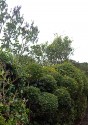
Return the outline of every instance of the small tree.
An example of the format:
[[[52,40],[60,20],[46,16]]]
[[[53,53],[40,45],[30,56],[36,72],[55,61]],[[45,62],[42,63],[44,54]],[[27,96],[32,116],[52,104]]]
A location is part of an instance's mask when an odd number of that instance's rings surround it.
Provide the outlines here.
[[[69,55],[72,54],[73,48],[72,50],[71,44],[72,42],[67,36],[63,38],[60,36],[58,38],[58,36],[54,39],[53,43],[48,46],[46,51],[48,59],[51,64],[56,64],[69,58]]]

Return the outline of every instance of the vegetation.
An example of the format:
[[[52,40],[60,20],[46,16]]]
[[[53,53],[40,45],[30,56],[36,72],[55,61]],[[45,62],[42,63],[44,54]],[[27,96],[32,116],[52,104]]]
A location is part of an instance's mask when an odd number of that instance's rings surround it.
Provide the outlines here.
[[[74,125],[75,122],[82,118],[85,113],[87,107],[88,89],[88,81],[86,76],[83,71],[75,67],[72,63],[68,62],[64,62],[60,64],[49,66],[42,66],[39,64],[30,61],[25,66],[24,64],[20,65],[21,63],[20,61],[18,65],[13,64],[17,61],[14,57],[14,56],[1,50],[2,55],[0,55],[1,60],[0,63],[0,120],[1,124],[8,125],[17,125],[15,124],[22,125],[36,124],[41,125],[42,124],[54,125],[58,124],[63,125]],[[25,62],[26,64],[26,59]]]
[[[1,37],[0,42],[1,40],[0,55],[0,125],[75,125],[84,115],[88,105],[88,80],[87,75],[88,75],[87,71],[88,63],[81,64],[76,62],[68,59],[71,53],[72,53],[71,40],[67,37],[62,38],[57,36],[54,40],[52,44],[44,43],[46,44],[38,44],[34,42],[37,41],[38,28],[33,25],[33,22],[30,26],[26,23],[25,25],[23,16],[20,15],[20,7],[16,7],[9,13],[7,4],[5,0],[1,0],[0,3],[1,8],[0,9],[0,25]]]

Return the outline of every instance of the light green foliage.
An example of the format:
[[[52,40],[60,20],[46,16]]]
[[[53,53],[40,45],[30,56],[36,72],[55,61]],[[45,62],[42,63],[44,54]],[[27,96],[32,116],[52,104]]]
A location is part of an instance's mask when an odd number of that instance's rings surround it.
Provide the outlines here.
[[[5,51],[2,51],[1,47],[0,50],[0,61],[4,62],[5,63],[12,63],[13,61],[13,57],[11,53],[7,51],[3,52]]]
[[[6,122],[11,124],[12,123],[13,125],[14,120],[16,124],[19,123],[25,125],[29,123],[28,117],[29,111],[30,110],[26,109],[25,101],[23,100],[17,99],[12,102],[11,100],[10,111],[10,115],[8,121]]]
[[[24,56],[18,55],[19,56],[15,56],[13,61],[13,65],[15,68],[17,72],[18,76],[18,77],[22,79],[22,82],[23,80],[25,84],[25,81],[28,80],[26,79],[30,77],[29,68],[29,66],[30,64],[35,62],[32,58],[28,56]]]
[[[54,67],[48,66],[44,66],[43,68],[43,72],[46,76],[46,74],[49,75],[54,76],[52,77],[57,78],[59,74]]]
[[[48,63],[48,61],[46,51],[48,44],[47,42],[43,44],[38,44],[31,46],[31,54],[32,58],[33,58],[39,63],[43,65],[47,65]]]
[[[32,55],[35,60],[36,58],[36,62],[37,60],[39,64],[41,59],[41,58],[43,55],[41,48],[41,46],[37,44],[37,45],[32,46],[31,49],[31,55]]]
[[[69,55],[72,53],[72,49],[71,44],[72,42],[67,36],[63,38],[60,36],[59,38],[58,36],[54,39],[53,43],[48,46],[46,50],[47,55],[48,59],[51,64],[56,64],[67,59],[68,59]]]
[[[56,80],[57,86],[61,86],[59,85],[63,82],[63,78],[62,73],[61,75],[57,69],[56,70],[56,65],[52,66],[44,66],[43,69],[43,74],[46,75],[46,74],[49,75],[54,76],[52,77]]]

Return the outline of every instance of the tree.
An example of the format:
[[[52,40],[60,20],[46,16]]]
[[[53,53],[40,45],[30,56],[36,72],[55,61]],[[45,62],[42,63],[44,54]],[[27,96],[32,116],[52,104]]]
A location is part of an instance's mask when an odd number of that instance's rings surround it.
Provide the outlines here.
[[[42,64],[45,65],[48,63],[47,60],[48,62],[47,58],[46,51],[48,44],[47,42],[43,44],[39,44],[31,46],[31,54],[32,58],[34,58],[37,62]]]
[[[56,64],[69,58],[69,55],[72,54],[73,48],[72,50],[71,44],[72,42],[67,36],[63,38],[60,36],[58,38],[58,36],[54,39],[53,43],[48,46],[46,50],[47,55],[48,59],[51,64]]]
[[[30,23],[32,24],[30,26],[29,23],[25,22],[24,19],[23,14],[22,16],[20,12],[21,8],[22,7],[18,6],[14,8],[9,12],[8,6],[6,2],[6,0],[0,0],[0,32],[1,36],[0,34],[1,47],[5,49],[6,51],[6,49],[15,54],[19,54],[22,55],[26,53],[29,54],[30,44],[31,43],[33,43],[37,41],[37,37],[39,32],[38,33],[38,29],[37,26],[34,26],[34,22]]]

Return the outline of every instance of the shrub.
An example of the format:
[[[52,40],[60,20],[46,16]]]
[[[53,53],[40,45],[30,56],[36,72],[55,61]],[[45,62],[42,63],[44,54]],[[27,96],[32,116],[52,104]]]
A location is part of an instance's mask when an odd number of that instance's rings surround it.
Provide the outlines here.
[[[65,87],[61,87],[59,88],[55,91],[55,94],[58,98],[58,109],[60,106],[60,109],[63,108],[67,109],[66,108],[68,109],[71,108],[71,98],[69,93]]]
[[[58,105],[58,101],[56,96],[50,93],[44,92],[43,93],[41,92],[40,91],[37,87],[30,86],[28,90],[27,89],[28,100],[27,104],[29,104],[29,107],[31,111],[30,114],[30,121],[33,125],[34,123],[34,121],[40,124],[45,123],[49,123],[47,122],[51,123],[53,122],[56,116]]]
[[[39,104],[41,107],[42,114],[44,112],[45,113],[53,113],[53,111],[57,111],[58,105],[58,101],[57,96],[56,96],[53,94],[46,92],[41,93],[41,96],[39,98]],[[49,112],[47,112],[47,111],[48,111]]]
[[[54,95],[50,93],[44,92],[43,92],[40,97],[39,100],[40,111],[38,119],[40,124],[41,123],[44,124],[45,123],[50,125],[51,124],[55,124],[56,121],[55,120],[57,115],[58,105],[58,101],[57,96]]]
[[[59,86],[66,87],[70,94],[72,99],[76,99],[76,98],[78,95],[78,84],[74,78],[70,78],[69,76],[64,76],[62,80],[59,84]]]
[[[44,76],[49,75],[53,76],[56,81],[56,82],[58,86],[61,82],[63,78],[63,76],[57,71],[56,70],[54,67],[55,66],[44,66],[43,68],[43,72]]]
[[[56,70],[53,66],[44,66],[43,69],[43,74],[47,75],[45,74],[53,76],[55,79],[58,75],[58,72]]]
[[[31,63],[33,64],[29,64],[27,68],[27,72],[29,73],[29,82],[32,86],[34,83],[36,87],[36,84],[38,81],[41,76],[42,78],[42,68],[39,64],[35,63]]]
[[[78,84],[78,90],[80,94],[82,94],[84,90],[85,83],[84,80],[84,76],[85,76],[83,72],[79,69],[77,68],[73,65],[70,63],[66,62],[64,63],[56,66],[57,71],[61,74],[61,75],[71,77],[69,78],[74,78],[75,80]]]
[[[5,119],[0,113],[0,125],[7,125],[5,123]]]
[[[88,82],[86,77],[84,73],[73,65],[71,63],[65,62],[65,63],[57,65],[58,66],[55,66],[56,69],[63,77],[61,82],[60,85],[66,87],[70,93],[72,100],[74,100],[73,103],[74,107],[75,117],[76,121],[78,118],[79,120],[82,115],[83,117],[84,111],[85,113],[87,103],[87,99],[85,98],[87,98],[88,86]]]
[[[57,122],[60,124],[64,125],[65,124],[72,125],[72,124],[74,120],[74,109],[72,100],[69,93],[65,87],[61,87],[55,91],[55,94],[58,98],[58,109]]]
[[[57,87],[56,81],[53,76],[49,75],[43,75],[45,76],[41,77],[38,83],[38,86],[41,90],[42,91],[53,93]]]
[[[31,86],[25,89],[25,96],[30,102],[30,104],[33,104],[37,102],[39,97],[41,93],[39,88]]]

